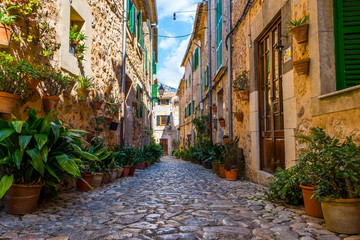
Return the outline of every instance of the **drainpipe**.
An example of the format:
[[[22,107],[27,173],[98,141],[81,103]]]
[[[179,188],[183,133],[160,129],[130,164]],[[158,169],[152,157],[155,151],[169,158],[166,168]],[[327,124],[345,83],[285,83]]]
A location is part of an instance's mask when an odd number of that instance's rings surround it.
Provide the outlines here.
[[[121,95],[124,96],[124,100],[122,104],[122,109],[120,125],[120,145],[123,146],[125,145],[125,138],[126,108],[125,87],[125,77],[126,57],[126,50],[127,30],[127,17],[126,17],[124,18],[123,19],[123,36],[122,57],[122,69],[121,90]],[[127,16],[127,0],[123,0],[124,11],[123,16]]]
[[[233,113],[232,109],[233,105],[232,98],[232,39],[231,35],[228,39],[229,44],[228,57],[228,67],[229,71],[228,73],[229,81],[228,79],[229,85],[228,95],[229,111],[229,139],[232,140],[233,138],[233,118],[232,113]],[[231,27],[231,23],[231,0],[228,0],[228,32],[230,33],[232,25]]]
[[[211,0],[208,0],[208,38],[209,64],[208,78],[209,80],[209,98],[210,112],[209,117],[210,129],[210,136],[211,142],[213,142],[212,135],[213,137],[212,118],[212,95],[212,75],[211,56],[211,29],[212,31],[211,24]]]

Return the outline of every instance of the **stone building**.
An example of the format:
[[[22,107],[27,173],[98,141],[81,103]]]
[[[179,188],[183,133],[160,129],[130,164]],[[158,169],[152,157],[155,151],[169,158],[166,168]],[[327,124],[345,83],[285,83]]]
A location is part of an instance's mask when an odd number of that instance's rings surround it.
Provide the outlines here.
[[[164,149],[164,154],[168,155],[172,155],[173,150],[175,146],[173,146],[173,139],[177,139],[177,134],[178,116],[176,113],[178,102],[178,98],[176,97],[174,92],[165,92],[161,97],[160,95],[155,103],[154,101],[153,114],[153,119],[152,123],[153,135],[156,143],[160,145]]]
[[[120,114],[112,120],[120,123],[116,131],[110,131],[107,126],[100,135],[106,138],[109,145],[124,143],[132,144],[138,146],[148,143],[150,139],[150,133],[145,129],[150,127],[150,104],[153,76],[156,72],[157,52],[157,13],[155,0],[70,0],[38,0],[42,5],[38,13],[51,29],[46,37],[52,39],[61,45],[51,59],[38,59],[43,46],[36,41],[30,42],[12,39],[9,47],[5,51],[15,56],[29,60],[36,64],[48,64],[72,76],[76,76],[80,74],[94,78],[94,86],[91,90],[90,97],[85,102],[77,97],[76,86],[70,89],[60,96],[61,100],[57,108],[59,112],[59,118],[71,124],[74,128],[86,130],[95,130],[95,117],[106,116],[105,103],[100,110],[93,110],[93,99],[97,93],[101,98],[116,98],[122,103],[119,109]],[[41,84],[31,93],[26,104],[19,103],[14,114],[18,119],[26,119],[26,110],[35,108],[39,111],[39,115],[45,115],[43,104],[43,89]],[[71,50],[69,39],[70,28],[76,24],[80,31],[86,35],[84,60],[80,63]],[[19,18],[11,30],[14,33],[21,31],[24,24]],[[126,46],[124,42],[124,36],[126,36]],[[9,117],[2,114],[3,119]],[[122,89],[123,79],[125,84]],[[0,5],[4,6],[4,0]],[[127,21],[124,29],[124,21]],[[125,54],[126,60],[122,59]]]
[[[186,63],[190,61],[187,52],[184,59],[185,75],[179,86],[178,93],[180,104],[181,125],[180,129],[181,138],[193,133],[186,124],[185,109],[191,101],[203,96],[203,114],[213,117],[212,138],[214,143],[221,141],[222,134],[240,138],[239,144],[244,150],[248,177],[253,181],[265,184],[277,167],[286,168],[293,166],[303,145],[294,137],[299,134],[308,134],[312,127],[323,127],[330,135],[342,138],[350,136],[360,143],[360,109],[359,42],[354,40],[360,37],[358,17],[354,17],[354,24],[349,24],[346,20],[352,18],[350,9],[359,12],[358,1],[349,2],[345,1],[310,0],[273,0],[253,1],[249,0],[210,1],[210,11],[203,11],[208,2],[199,3],[194,26],[194,31],[187,50],[192,53],[195,48],[193,41],[201,46],[206,46],[208,37],[199,30],[204,26],[208,26],[206,14],[210,13],[211,51],[211,71],[208,90],[202,88],[190,96],[190,91],[186,86],[189,69]],[[309,14],[307,41],[298,44],[293,38],[288,23],[292,20],[301,18]],[[245,79],[249,99],[241,97],[231,86],[238,79]],[[208,47],[202,47],[200,64],[203,72],[207,70],[209,55]],[[209,90],[211,90],[212,101],[217,107],[217,114],[209,112]],[[216,120],[220,115],[224,117],[226,124],[225,128],[219,128]],[[197,81],[207,82],[206,74],[199,78],[195,71],[193,85]],[[223,50],[221,59],[219,49]],[[230,8],[230,15],[226,10]],[[181,144],[186,145],[184,139]],[[226,49],[231,50],[230,54]]]

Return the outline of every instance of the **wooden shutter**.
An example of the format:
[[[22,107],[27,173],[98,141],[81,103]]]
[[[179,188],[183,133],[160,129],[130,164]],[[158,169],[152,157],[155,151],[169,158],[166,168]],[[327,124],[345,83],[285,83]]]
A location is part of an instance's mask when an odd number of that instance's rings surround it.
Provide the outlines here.
[[[157,126],[160,126],[160,116],[157,116]]]
[[[166,101],[166,105],[169,105],[170,104],[170,100],[168,98]]]
[[[222,65],[223,55],[223,49],[222,30],[223,26],[222,5],[222,0],[218,0],[216,10],[216,70],[218,71]]]
[[[158,105],[161,105],[161,100],[158,100]]]
[[[172,123],[170,121],[170,115],[168,115],[167,118],[167,124],[168,124]]]
[[[334,0],[334,25],[336,57],[337,90],[340,90],[358,85],[360,84],[360,0]]]

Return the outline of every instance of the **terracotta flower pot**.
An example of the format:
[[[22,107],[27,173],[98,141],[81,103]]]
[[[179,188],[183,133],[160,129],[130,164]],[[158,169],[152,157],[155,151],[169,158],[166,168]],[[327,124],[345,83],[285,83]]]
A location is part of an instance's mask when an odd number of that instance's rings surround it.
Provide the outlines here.
[[[94,110],[100,110],[104,101],[103,100],[97,101],[98,100],[93,100],[92,102],[92,106]]]
[[[86,101],[89,95],[90,91],[91,90],[80,88],[78,88],[77,91],[79,96],[79,100],[84,101]]]
[[[108,172],[104,172],[103,179],[102,180],[102,184],[106,184],[110,183],[111,177],[110,173]]]
[[[219,163],[215,162],[212,162],[212,171],[213,173],[217,173],[219,170]]]
[[[293,62],[294,69],[297,74],[300,75],[307,75],[309,72],[309,64],[310,60],[311,59],[308,58],[299,60]]]
[[[137,106],[137,102],[132,102],[133,107],[136,107]]]
[[[60,100],[61,99],[57,96],[43,96],[43,100],[44,110],[46,112],[50,112],[52,110],[56,109]]]
[[[130,167],[129,176],[133,176],[135,172],[136,168],[136,166],[132,166]]]
[[[126,177],[129,176],[130,168],[130,166],[124,166],[122,174],[122,177]]]
[[[218,121],[220,122],[219,123],[221,127],[225,127],[225,120],[223,119]]]
[[[10,43],[11,33],[10,28],[6,25],[0,24],[0,48],[8,48]]]
[[[230,138],[226,137],[224,138],[223,139],[224,144],[225,143],[229,141],[229,139]]]
[[[143,162],[139,164],[138,169],[141,170],[145,170],[146,168],[146,164],[148,163],[145,162]]]
[[[85,180],[91,187],[93,179],[93,174],[82,174],[82,179],[83,177],[83,180],[81,179],[79,178],[77,179],[76,184],[78,191],[88,191],[92,189],[83,181],[84,180]]]
[[[121,178],[123,170],[123,168],[119,168],[118,170],[117,168],[117,178]]]
[[[117,177],[117,171],[118,170],[114,169],[112,170],[111,171],[111,182],[115,181]]]
[[[31,80],[28,85],[28,89],[31,90],[35,90],[36,89],[38,85],[41,81],[40,79],[36,80]]]
[[[239,112],[235,112],[235,116],[237,120],[237,121],[242,122],[244,117],[244,113],[241,111]]]
[[[4,92],[0,92],[0,112],[3,113],[13,113],[16,107],[17,102],[19,99],[21,97],[17,95]]]
[[[92,185],[94,187],[100,187],[101,185],[104,174],[105,173],[95,173],[93,178]]]
[[[39,185],[29,185],[17,184],[13,184],[7,192],[5,196],[5,208],[7,213],[14,214],[27,214],[33,212],[36,208],[39,197],[43,184]]]
[[[232,169],[229,171],[225,169],[225,172],[226,180],[231,181],[235,181],[237,180],[237,176],[238,170],[236,169]]]
[[[198,164],[199,164],[199,161],[197,160],[193,163]]]
[[[300,186],[302,190],[306,214],[307,214],[314,217],[322,218],[323,216],[323,215],[320,203],[319,203],[317,198],[309,199],[312,197],[314,189],[314,187],[307,186],[303,185],[300,185]]]
[[[308,28],[309,24],[307,23],[294,27],[291,29],[290,30],[291,33],[295,39],[295,40],[298,44],[303,43],[308,41]]]
[[[219,164],[219,175],[221,178],[225,178],[226,177],[225,173],[225,169],[223,164]]]
[[[324,200],[321,204],[324,215],[324,219],[327,227],[330,231],[333,231],[338,233],[351,234],[360,234],[360,199],[337,199],[335,200]]]
[[[217,106],[212,106],[212,110],[215,114],[217,111]]]

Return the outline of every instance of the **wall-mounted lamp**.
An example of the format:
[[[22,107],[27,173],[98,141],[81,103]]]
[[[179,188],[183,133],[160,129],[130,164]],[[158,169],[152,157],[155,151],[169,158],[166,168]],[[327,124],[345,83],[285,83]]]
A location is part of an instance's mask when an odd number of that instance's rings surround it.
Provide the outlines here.
[[[176,13],[174,11],[173,18],[174,22],[176,19]]]
[[[279,53],[281,54],[283,51],[285,46],[284,46],[280,43],[276,46],[275,47],[275,48],[278,52]]]

